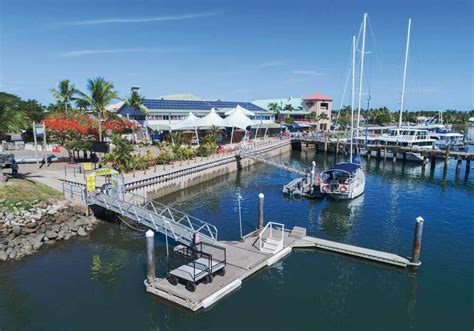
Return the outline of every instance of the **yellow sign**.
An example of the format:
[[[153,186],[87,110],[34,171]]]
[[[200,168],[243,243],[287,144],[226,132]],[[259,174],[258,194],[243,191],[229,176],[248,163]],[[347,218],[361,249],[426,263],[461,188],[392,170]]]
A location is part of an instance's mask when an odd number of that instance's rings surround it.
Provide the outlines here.
[[[95,190],[96,186],[96,180],[94,175],[90,176],[89,175],[86,179],[86,187],[88,192],[93,192]]]
[[[92,163],[88,162],[84,163],[83,164],[83,169],[86,171],[91,171],[93,168]]]
[[[99,176],[108,175],[114,174],[118,172],[110,168],[102,168],[100,169],[95,170],[95,175]]]

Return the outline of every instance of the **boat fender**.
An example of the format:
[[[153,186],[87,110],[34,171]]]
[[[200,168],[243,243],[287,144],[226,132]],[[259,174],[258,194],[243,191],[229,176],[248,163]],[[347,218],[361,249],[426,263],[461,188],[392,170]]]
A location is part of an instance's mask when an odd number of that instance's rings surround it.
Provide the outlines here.
[[[329,190],[329,185],[324,185],[322,188],[323,192],[327,193]]]
[[[341,185],[339,190],[341,190],[339,191],[343,193],[347,192],[347,186],[343,185]]]

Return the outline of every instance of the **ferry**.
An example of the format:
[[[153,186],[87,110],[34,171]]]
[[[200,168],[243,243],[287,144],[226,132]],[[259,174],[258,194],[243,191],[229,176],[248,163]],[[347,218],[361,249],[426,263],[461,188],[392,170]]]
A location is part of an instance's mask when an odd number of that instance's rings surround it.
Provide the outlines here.
[[[395,146],[407,147],[422,150],[435,148],[435,139],[432,139],[428,130],[405,127],[391,129],[388,134],[376,135],[372,135],[367,138],[367,144],[370,145]],[[424,159],[421,153],[411,152],[406,152],[406,159],[410,161],[422,162]],[[387,158],[393,158],[393,153],[387,151]],[[403,154],[396,154],[397,159],[403,159]],[[377,151],[372,151],[370,156],[375,156]],[[385,158],[384,151],[381,151],[381,156]]]
[[[464,136],[459,133],[453,132],[448,128],[439,128],[429,133],[430,138],[435,139],[435,147],[439,149],[444,150],[449,146],[451,151],[468,151],[468,147],[464,143]]]

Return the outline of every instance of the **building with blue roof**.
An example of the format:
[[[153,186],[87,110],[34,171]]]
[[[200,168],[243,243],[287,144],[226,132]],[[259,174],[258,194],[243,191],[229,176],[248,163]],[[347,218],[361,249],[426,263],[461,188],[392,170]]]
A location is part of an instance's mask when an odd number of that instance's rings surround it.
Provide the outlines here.
[[[257,124],[270,124],[275,122],[275,114],[250,102],[240,101],[204,100],[189,94],[181,94],[179,95],[165,96],[155,99],[145,98],[142,105],[147,109],[147,113],[137,110],[127,105],[123,102],[111,106],[107,109],[117,113],[121,116],[136,121],[143,127],[148,127],[158,131],[165,131],[172,125],[184,120],[191,112],[196,116],[201,118],[206,116],[213,107],[217,114],[225,119],[225,113],[239,106],[244,108],[255,114],[249,117]],[[139,87],[132,87],[132,91],[139,92]]]

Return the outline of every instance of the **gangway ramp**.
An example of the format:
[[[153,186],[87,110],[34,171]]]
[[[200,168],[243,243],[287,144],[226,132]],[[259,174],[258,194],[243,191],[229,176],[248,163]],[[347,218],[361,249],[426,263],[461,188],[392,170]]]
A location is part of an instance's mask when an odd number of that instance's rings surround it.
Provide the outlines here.
[[[310,169],[295,165],[288,161],[279,159],[277,160],[270,158],[268,155],[259,153],[253,150],[241,150],[239,153],[240,157],[246,157],[258,162],[261,162],[284,170],[290,172],[294,173],[300,176],[306,176],[310,173]]]
[[[212,243],[217,242],[217,237],[218,233],[217,228],[213,225],[165,205],[130,192],[123,193],[118,190],[110,190],[97,193],[88,194],[86,200],[88,205],[97,205],[126,217],[146,226],[155,231],[163,234],[173,239],[177,242],[187,245],[191,245],[196,234],[199,236],[199,240]]]

